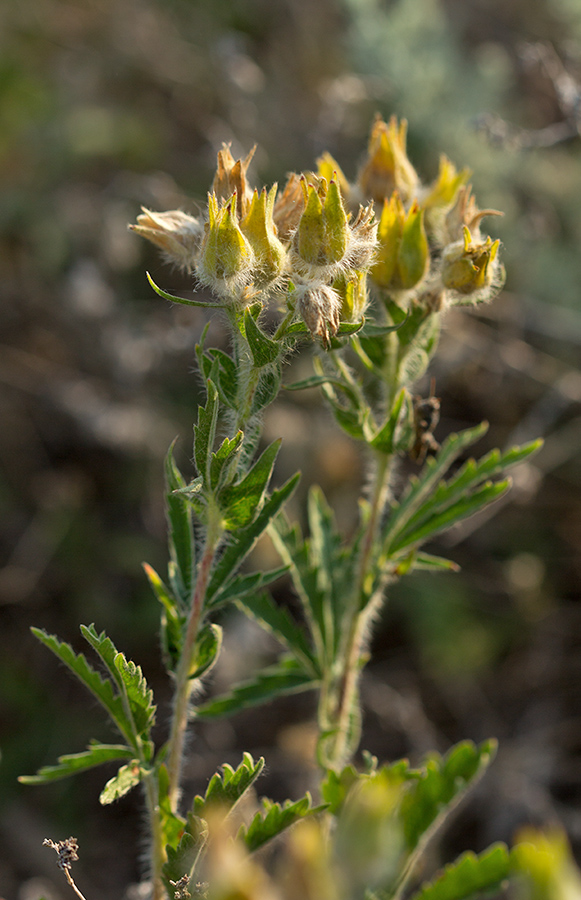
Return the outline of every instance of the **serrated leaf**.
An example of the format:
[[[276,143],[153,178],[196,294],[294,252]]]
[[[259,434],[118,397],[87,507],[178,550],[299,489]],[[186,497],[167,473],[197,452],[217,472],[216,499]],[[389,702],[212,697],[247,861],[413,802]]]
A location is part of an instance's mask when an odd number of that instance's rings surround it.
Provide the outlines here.
[[[314,658],[305,633],[292,618],[286,609],[277,605],[267,593],[261,592],[237,598],[236,604],[239,608],[254,619],[286,647],[303,665],[307,669],[311,668],[313,675],[320,675],[317,664]]]
[[[245,752],[242,761],[235,770],[230,764],[223,765],[220,771],[215,773],[210,780],[204,796],[195,795],[192,807],[192,812],[195,816],[207,818],[210,810],[217,807],[230,812],[245,793],[257,779],[263,770],[266,761],[261,757],[256,763],[250,753]]]
[[[177,440],[173,440],[165,459],[166,515],[168,526],[168,542],[170,553],[170,557],[174,564],[171,570],[174,582],[172,586],[177,597],[184,607],[187,603],[192,591],[192,580],[195,563],[194,554],[194,538],[191,505],[178,492],[186,487],[186,483],[175,462],[173,455],[173,450]]]
[[[219,408],[218,391],[212,380],[208,379],[206,383],[207,397],[205,406],[199,406],[197,422],[194,426],[194,456],[197,469],[201,476],[209,480],[209,461],[215,438]]]
[[[22,783],[29,784],[40,784],[62,779],[112,761],[124,758],[131,758],[135,755],[133,749],[123,745],[102,744],[93,740],[85,751],[76,754],[64,755],[59,757],[56,765],[43,767],[33,776],[21,776],[17,779]]]
[[[138,760],[134,759],[131,762],[121,767],[116,775],[108,781],[100,795],[99,802],[103,805],[107,805],[114,802],[124,796],[142,780],[143,773]]]
[[[281,348],[278,342],[270,339],[260,328],[247,308],[244,317],[245,335],[252,355],[255,367],[260,368],[274,362],[280,354]]]
[[[304,797],[294,802],[287,800],[283,805],[264,799],[262,811],[258,811],[248,826],[242,826],[238,834],[238,838],[243,840],[250,852],[253,852],[296,822],[305,817],[319,812],[325,809],[324,805],[314,808],[311,804],[311,795],[307,792]]]
[[[218,657],[222,643],[222,628],[218,625],[214,623],[210,623],[203,628],[198,635],[195,646],[189,677],[191,679],[197,679],[208,673],[215,663]]]
[[[288,571],[287,565],[264,572],[258,572],[242,575],[236,575],[220,587],[217,593],[206,604],[206,608],[214,609],[230,601],[235,601],[243,599],[245,595],[253,595],[277,580]]]
[[[478,855],[471,852],[464,853],[454,862],[446,866],[439,876],[429,883],[425,883],[417,893],[413,894],[411,900],[468,900],[479,895],[499,890],[503,883],[510,876],[510,856],[505,844],[499,843],[493,845]]]
[[[162,867],[163,878],[168,892],[168,896],[173,896],[175,889],[169,881],[177,882],[185,875],[191,876],[208,839],[208,827],[206,822],[190,814],[186,823],[186,829],[180,839],[176,848],[170,844],[166,846],[167,860]]]
[[[241,450],[244,434],[240,429],[232,439],[226,437],[216,452],[211,453],[210,470],[210,485],[212,490],[215,491],[219,489],[227,478],[230,470],[230,465]]]
[[[135,737],[147,737],[155,719],[156,707],[153,701],[153,692],[149,689],[140,667],[120,653],[104,632],[97,634],[93,624],[88,627],[80,625],[80,630],[84,637],[100,657],[115,680],[121,693],[124,697],[130,711],[132,728]]]
[[[273,470],[276,457],[280,448],[281,438],[268,446],[241,481],[235,484],[229,485],[221,491],[218,498],[221,507],[224,527],[230,530],[244,528],[253,520],[260,509],[265,492]]]
[[[215,302],[201,301],[182,298],[164,291],[157,286],[150,274],[146,272],[147,279],[150,285],[157,294],[161,297],[172,302],[190,306],[209,308],[227,308],[228,304],[223,304]]]
[[[361,777],[353,765],[351,764],[343,768],[339,773],[333,770],[328,770],[325,777],[321,783],[320,789],[322,799],[327,805],[329,813],[336,816],[342,807],[349,792]]]
[[[226,694],[213,699],[197,708],[196,713],[199,718],[213,718],[218,716],[231,715],[245,708],[263,704],[277,697],[297,693],[316,688],[319,684],[319,680],[313,677],[312,673],[306,670],[293,659],[283,657],[278,663],[262,670],[252,679],[235,686]]]
[[[208,588],[207,595],[208,603],[217,594],[222,585],[226,583],[236,571],[270,523],[274,516],[279,512],[283,505],[293,492],[300,477],[298,472],[280,488],[273,491],[271,496],[267,498],[255,519],[244,528],[238,529],[231,534],[230,541],[212,574]]]
[[[264,409],[277,398],[281,388],[282,380],[282,371],[280,362],[277,362],[261,373],[259,379],[252,402],[251,414],[256,415]]]
[[[62,642],[54,635],[50,635],[41,629],[32,627],[31,632],[64,663],[89,690],[107,711],[117,728],[130,744],[134,744],[135,740],[133,724],[128,718],[121,697],[116,693],[110,680],[102,678],[100,674],[91,667],[83,653],[76,654],[72,647],[66,642]]]

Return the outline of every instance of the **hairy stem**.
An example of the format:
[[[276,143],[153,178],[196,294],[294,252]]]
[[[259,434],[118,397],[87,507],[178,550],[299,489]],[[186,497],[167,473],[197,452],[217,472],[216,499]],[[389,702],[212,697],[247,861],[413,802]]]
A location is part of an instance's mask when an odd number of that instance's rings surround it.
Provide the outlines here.
[[[195,683],[189,678],[196,640],[203,613],[205,597],[215,553],[223,532],[218,516],[210,514],[205,547],[199,564],[196,582],[191,604],[183,646],[175,678],[176,684],[168,754],[169,797],[171,810],[176,813],[179,800],[183,757],[190,700]]]
[[[147,803],[148,816],[150,825],[150,836],[151,840],[150,853],[150,862],[151,870],[150,875],[152,883],[152,900],[165,900],[165,892],[162,880],[162,866],[165,859],[162,830],[160,816],[158,788],[155,772],[144,778]]]

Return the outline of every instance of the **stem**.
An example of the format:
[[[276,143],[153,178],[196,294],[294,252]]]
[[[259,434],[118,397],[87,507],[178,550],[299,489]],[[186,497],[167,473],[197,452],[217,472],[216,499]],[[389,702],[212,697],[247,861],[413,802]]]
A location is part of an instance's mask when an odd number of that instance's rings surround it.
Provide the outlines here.
[[[369,519],[364,536],[359,563],[359,571],[353,594],[353,603],[348,631],[343,654],[344,664],[336,695],[335,705],[331,709],[332,728],[337,733],[328,762],[332,768],[339,769],[347,762],[349,747],[350,716],[354,705],[360,669],[360,662],[365,643],[367,626],[371,612],[369,603],[365,609],[361,609],[361,599],[369,571],[373,548],[380,522],[381,515],[386,503],[389,481],[391,455],[377,454],[376,469]]]
[[[171,811],[176,812],[180,794],[181,774],[190,698],[194,687],[194,682],[189,676],[197,636],[203,612],[205,596],[216,549],[222,535],[222,528],[218,516],[210,510],[210,515],[204,551],[200,561],[181,654],[176,674],[176,687],[168,753],[169,798]]]
[[[150,855],[151,859],[151,878],[153,890],[152,900],[164,900],[165,892],[162,880],[162,866],[165,860],[165,856],[163,844],[163,837],[160,816],[158,788],[155,772],[143,779],[146,793],[148,814],[150,823],[151,843]]]

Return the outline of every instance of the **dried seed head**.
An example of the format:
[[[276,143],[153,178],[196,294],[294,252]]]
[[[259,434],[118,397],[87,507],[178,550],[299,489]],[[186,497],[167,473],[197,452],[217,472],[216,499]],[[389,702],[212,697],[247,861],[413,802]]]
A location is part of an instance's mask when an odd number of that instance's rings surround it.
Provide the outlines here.
[[[70,870],[72,863],[79,859],[78,852],[78,843],[76,838],[72,837],[62,841],[55,842],[48,838],[43,840],[43,845],[52,847],[58,853],[58,860],[57,865],[63,870]]]
[[[226,201],[235,193],[238,218],[244,216],[252,197],[253,191],[247,182],[246,173],[256,150],[256,144],[250,151],[244,160],[234,160],[228,144],[223,144],[223,149],[217,153],[217,167],[212,187],[212,191],[219,200]]]
[[[296,229],[304,208],[304,195],[300,176],[295,173],[290,173],[283,192],[276,201],[273,211],[273,219],[278,232],[279,239],[286,242],[290,240]]]
[[[314,287],[300,284],[296,289],[296,309],[313,337],[319,337],[325,346],[329,344],[330,336],[335,336],[338,330],[341,319],[342,300],[337,291],[325,284]]]
[[[142,214],[137,217],[137,224],[128,226],[131,230],[155,244],[163,253],[168,262],[174,264],[187,271],[193,271],[204,231],[203,226],[197,219],[179,210],[174,210],[161,213],[154,212],[142,207]]]

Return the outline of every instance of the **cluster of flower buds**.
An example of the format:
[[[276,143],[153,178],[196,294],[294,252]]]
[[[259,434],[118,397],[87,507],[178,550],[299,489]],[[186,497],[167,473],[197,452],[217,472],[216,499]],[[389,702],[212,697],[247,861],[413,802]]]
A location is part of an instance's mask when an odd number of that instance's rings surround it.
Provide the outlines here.
[[[477,209],[467,182],[469,170],[459,171],[443,156],[435,184],[423,186],[406,153],[407,123],[393,118],[387,123],[377,117],[372,127],[367,154],[355,182],[351,185],[334,159],[326,152],[318,161],[317,173],[291,174],[280,195],[276,184],[259,192],[248,184],[247,173],[254,150],[243,160],[235,160],[226,144],[218,154],[217,168],[203,222],[178,210],[159,214],[144,209],[132,229],[158,246],[168,260],[193,273],[220,298],[241,305],[285,293],[289,304],[301,316],[312,335],[326,344],[344,321],[360,321],[368,303],[368,282],[402,306],[418,303],[445,305],[476,303],[490,298],[503,282],[498,255],[499,242],[483,237],[479,229],[482,217],[499,213]]]

